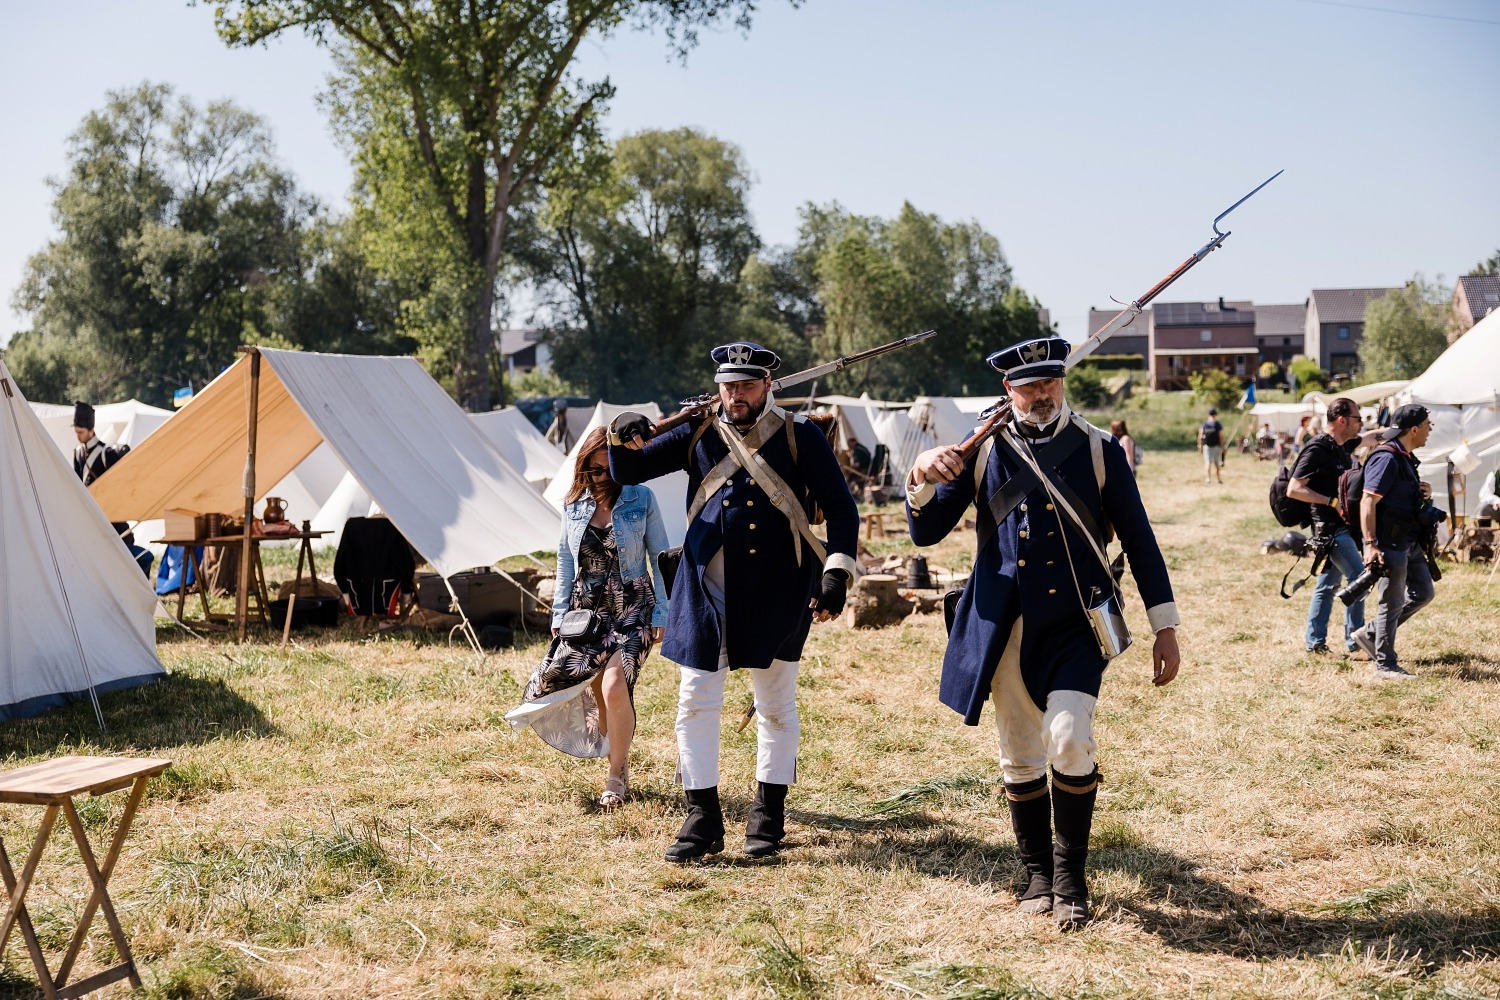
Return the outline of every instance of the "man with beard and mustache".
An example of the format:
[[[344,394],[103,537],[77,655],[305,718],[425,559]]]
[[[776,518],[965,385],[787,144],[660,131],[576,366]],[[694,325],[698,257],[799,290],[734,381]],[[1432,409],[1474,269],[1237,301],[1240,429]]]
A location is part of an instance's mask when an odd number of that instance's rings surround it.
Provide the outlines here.
[[[1027,341],[986,358],[1002,376],[1013,410],[991,439],[966,459],[957,447],[940,447],[919,454],[907,481],[908,525],[914,543],[929,546],[945,538],[972,508],[977,508],[978,549],[972,574],[957,604],[943,666],[939,700],[976,726],[985,700],[993,696],[1005,790],[1020,855],[1030,878],[1019,905],[1023,914],[1050,915],[1066,928],[1089,920],[1085,864],[1099,776],[1092,725],[1106,660],[1085,610],[1115,592],[1103,554],[1109,526],[1118,534],[1156,636],[1152,656],[1156,686],[1174,679],[1180,659],[1175,633],[1179,620],[1166,567],[1122,447],[1111,437],[1070,412],[1064,401],[1066,340],[1046,338]]]
[[[812,621],[826,622],[841,613],[854,573],[859,517],[841,469],[825,436],[814,425],[779,408],[772,398],[770,373],[781,365],[776,353],[752,343],[736,342],[712,350],[720,396],[716,414],[683,423],[651,440],[651,422],[638,414],[620,414],[611,429],[609,455],[612,478],[622,484],[637,484],[683,469],[689,476],[688,528],[674,579],[662,655],[681,665],[677,721],[678,769],[689,813],[665,860],[682,863],[724,850],[724,824],[718,795],[721,716],[725,680],[730,669],[750,669],[757,717],[757,788],[746,825],[745,854],[753,858],[771,857],[782,848],[787,787],[795,781],[800,729],[795,696],[802,649]],[[808,520],[816,508],[827,518],[827,543],[813,533]]]

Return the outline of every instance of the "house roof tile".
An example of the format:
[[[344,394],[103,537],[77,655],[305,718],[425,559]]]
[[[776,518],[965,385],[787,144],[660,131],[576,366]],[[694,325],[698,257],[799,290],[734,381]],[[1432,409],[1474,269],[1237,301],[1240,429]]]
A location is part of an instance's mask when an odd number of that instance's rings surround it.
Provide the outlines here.
[[[1363,322],[1367,306],[1371,301],[1381,298],[1390,291],[1396,290],[1391,288],[1357,288],[1353,289],[1314,289],[1311,293],[1311,307],[1315,308],[1319,323],[1346,323]]]
[[[1464,290],[1468,307],[1472,317],[1475,322],[1485,317],[1490,311],[1500,309],[1500,275],[1470,275],[1458,278]]]
[[[1255,332],[1258,337],[1275,336],[1303,335],[1305,331],[1305,319],[1307,308],[1304,303],[1293,304],[1255,305]]]
[[[1152,322],[1155,327],[1174,326],[1201,326],[1254,324],[1256,319],[1253,303],[1246,301],[1225,302],[1222,310],[1219,302],[1201,302],[1157,303],[1152,306]]]

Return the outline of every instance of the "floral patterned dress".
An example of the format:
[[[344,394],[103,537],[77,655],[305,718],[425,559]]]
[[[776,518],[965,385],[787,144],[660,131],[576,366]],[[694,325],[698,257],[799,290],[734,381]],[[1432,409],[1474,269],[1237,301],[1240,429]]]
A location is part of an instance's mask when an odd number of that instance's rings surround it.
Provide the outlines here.
[[[522,705],[506,716],[517,729],[529,726],[550,746],[574,756],[588,758],[608,755],[608,738],[599,732],[599,710],[592,683],[618,651],[627,686],[632,695],[639,672],[653,645],[651,620],[655,606],[655,593],[649,576],[627,580],[622,578],[613,525],[602,528],[589,524],[580,542],[575,580],[568,609],[592,609],[604,620],[603,638],[591,644],[579,644],[555,638],[525,688]]]

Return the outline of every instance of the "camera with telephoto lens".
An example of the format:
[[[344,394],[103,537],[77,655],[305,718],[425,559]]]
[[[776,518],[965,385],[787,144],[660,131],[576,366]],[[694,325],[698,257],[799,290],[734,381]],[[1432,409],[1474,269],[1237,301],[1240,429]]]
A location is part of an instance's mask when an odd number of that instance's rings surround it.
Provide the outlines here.
[[[1379,579],[1385,576],[1385,568],[1383,563],[1378,562],[1368,566],[1356,577],[1336,593],[1337,598],[1347,607],[1363,599]]]

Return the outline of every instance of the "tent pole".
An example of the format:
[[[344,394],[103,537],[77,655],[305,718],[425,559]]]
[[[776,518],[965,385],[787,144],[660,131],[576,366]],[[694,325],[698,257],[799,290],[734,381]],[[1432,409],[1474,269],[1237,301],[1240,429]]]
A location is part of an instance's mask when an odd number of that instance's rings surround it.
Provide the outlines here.
[[[245,349],[250,358],[250,379],[247,400],[247,457],[244,474],[244,525],[236,600],[236,614],[239,642],[244,643],[247,637],[249,589],[252,579],[253,535],[256,449],[258,418],[258,396],[261,356],[258,348],[250,347]]]

